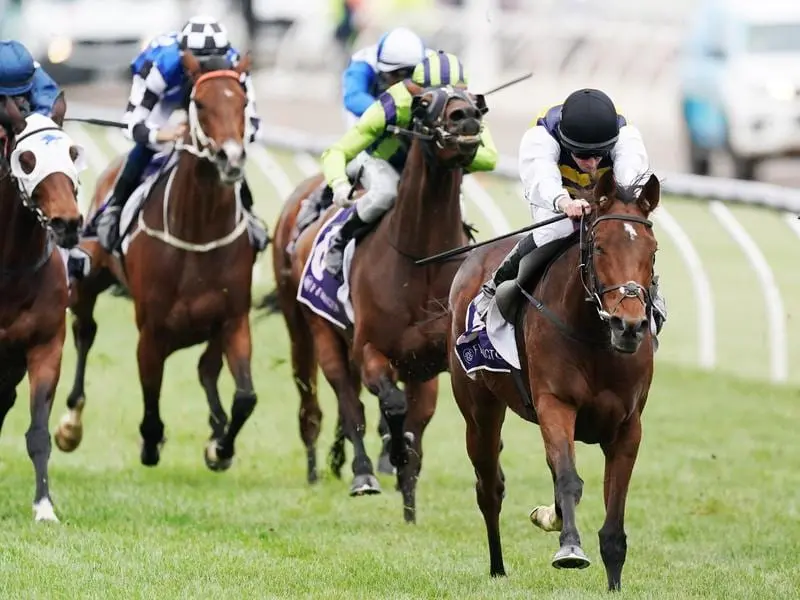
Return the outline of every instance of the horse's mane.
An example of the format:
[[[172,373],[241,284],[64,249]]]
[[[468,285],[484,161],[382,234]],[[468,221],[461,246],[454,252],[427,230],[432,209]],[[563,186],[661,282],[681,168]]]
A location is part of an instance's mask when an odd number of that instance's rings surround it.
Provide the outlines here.
[[[639,175],[631,184],[625,185],[620,184],[616,178],[612,170],[603,174],[593,188],[587,189],[577,189],[575,193],[577,198],[585,200],[591,203],[596,203],[595,192],[597,187],[608,177],[614,177],[614,198],[626,205],[635,204],[638,200],[640,194],[651,175],[649,171]]]

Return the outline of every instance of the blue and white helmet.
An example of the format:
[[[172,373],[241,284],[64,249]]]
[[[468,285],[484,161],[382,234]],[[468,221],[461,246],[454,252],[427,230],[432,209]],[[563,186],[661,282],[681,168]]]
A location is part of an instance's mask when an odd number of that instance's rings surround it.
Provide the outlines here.
[[[210,16],[199,15],[191,18],[182,29],[179,36],[179,45],[182,50],[190,50],[196,57],[224,56],[229,49],[230,45],[226,29],[214,18]]]
[[[377,47],[377,69],[381,72],[391,72],[403,69],[412,69],[425,58],[425,46],[421,38],[412,31],[404,27],[398,27],[384,34],[379,41]]]

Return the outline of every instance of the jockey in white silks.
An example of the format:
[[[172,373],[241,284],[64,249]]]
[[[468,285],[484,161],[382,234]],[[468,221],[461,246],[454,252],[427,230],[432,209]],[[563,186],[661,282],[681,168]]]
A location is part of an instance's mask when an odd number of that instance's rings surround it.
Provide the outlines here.
[[[522,257],[548,242],[570,235],[574,230],[573,219],[579,219],[590,208],[587,201],[575,197],[577,191],[590,189],[602,174],[612,168],[617,182],[624,186],[633,185],[649,172],[649,159],[640,131],[618,113],[611,99],[602,91],[594,89],[581,89],[569,95],[563,104],[551,107],[539,115],[534,126],[525,133],[520,143],[519,168],[525,198],[530,205],[534,222],[540,222],[566,213],[570,218],[535,229],[517,243],[490,278],[483,284],[475,308],[482,318],[488,309],[499,285],[516,277]],[[656,276],[650,291],[653,307],[654,336],[659,333],[666,318],[666,304],[658,289]]]

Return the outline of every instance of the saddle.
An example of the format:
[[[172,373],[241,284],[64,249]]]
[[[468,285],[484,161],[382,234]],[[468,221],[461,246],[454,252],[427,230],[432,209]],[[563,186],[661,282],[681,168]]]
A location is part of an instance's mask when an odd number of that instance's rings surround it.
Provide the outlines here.
[[[554,240],[532,250],[521,258],[517,276],[514,280],[505,281],[498,286],[495,295],[495,301],[499,311],[505,320],[512,324],[516,324],[522,308],[526,305],[528,300],[523,291],[532,293],[536,285],[544,276],[554,262],[579,240],[579,231],[575,231],[567,237]]]

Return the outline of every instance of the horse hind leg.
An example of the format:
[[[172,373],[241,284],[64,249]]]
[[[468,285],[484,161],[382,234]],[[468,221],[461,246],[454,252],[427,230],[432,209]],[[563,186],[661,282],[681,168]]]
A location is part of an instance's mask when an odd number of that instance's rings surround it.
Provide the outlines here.
[[[93,279],[86,279],[77,283],[74,292],[76,299],[71,309],[72,315],[72,331],[77,357],[73,386],[67,398],[67,413],[63,415],[53,436],[57,447],[64,452],[72,452],[81,444],[83,432],[82,414],[85,404],[85,376],[89,352],[96,338],[97,324],[93,315],[98,295],[111,281],[110,275],[105,271]]]
[[[575,464],[574,437],[576,414],[574,408],[564,404],[556,397],[550,394],[542,394],[536,404],[540,422],[540,428],[545,447],[547,462],[555,481],[556,510],[561,519],[560,547],[552,560],[552,565],[557,568],[584,568],[590,566],[590,561],[581,547],[580,537],[576,523],[576,509],[582,495],[583,482],[578,475]],[[535,517],[535,512],[530,516]]]
[[[294,303],[291,308],[292,313],[287,319],[291,340],[291,356],[294,382],[300,398],[300,405],[298,415],[300,435],[306,450],[307,482],[314,485],[319,479],[317,464],[317,442],[321,428],[322,414],[317,395],[317,359],[315,354],[314,341],[310,329],[305,321],[298,305]]]
[[[384,415],[381,412],[378,428],[378,433],[381,439],[381,449],[378,461],[378,472],[386,474],[393,475],[397,472],[390,460],[391,436],[388,424]]]
[[[228,418],[220,399],[218,388],[218,381],[222,368],[223,361],[222,341],[221,336],[217,335],[210,340],[198,363],[198,372],[199,380],[205,392],[209,408],[209,425],[211,429],[211,435],[204,451],[204,457],[207,467],[212,470],[220,470],[227,468],[218,462],[209,462],[209,446],[217,444],[224,434],[228,423]]]
[[[638,415],[634,416],[617,435],[613,443],[602,445],[606,461],[604,483],[604,496],[606,511],[606,517],[603,525],[599,532],[600,552],[606,571],[609,591],[617,591],[621,589],[621,576],[627,552],[626,534],[624,528],[624,511],[629,486],[641,439],[641,423]]]

